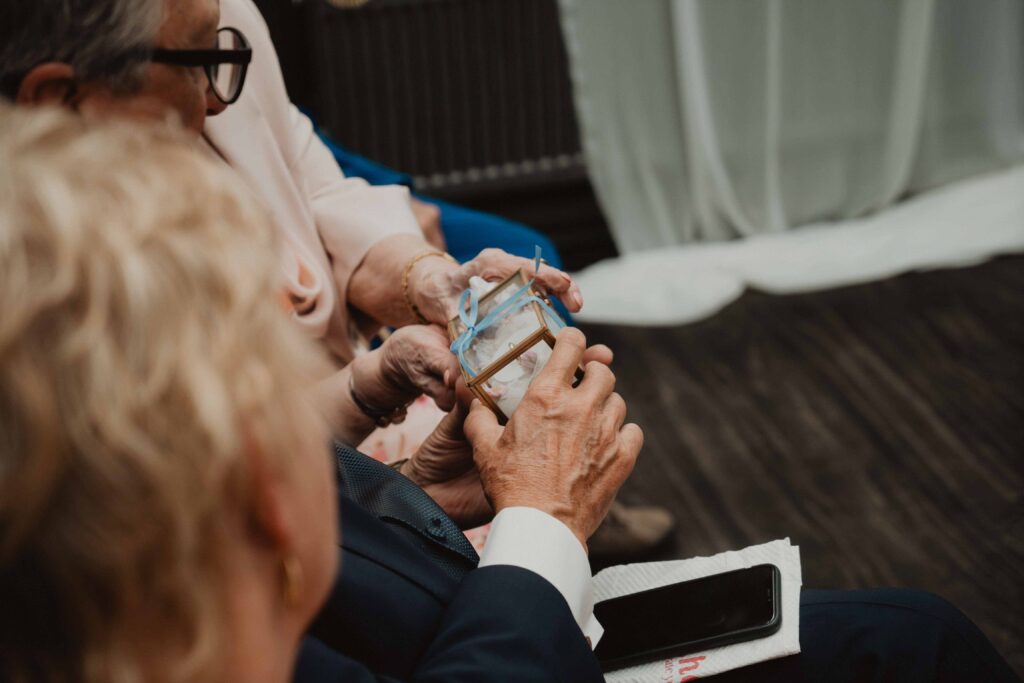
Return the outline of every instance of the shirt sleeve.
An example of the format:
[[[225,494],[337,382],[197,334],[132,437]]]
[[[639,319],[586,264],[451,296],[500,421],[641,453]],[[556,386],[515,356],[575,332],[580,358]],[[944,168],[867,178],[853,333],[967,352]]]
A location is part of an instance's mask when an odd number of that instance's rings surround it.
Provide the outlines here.
[[[494,519],[479,565],[481,567],[496,565],[511,565],[532,571],[551,583],[565,599],[578,625],[593,647],[597,645],[603,633],[603,628],[593,615],[593,594],[592,579],[587,555],[576,536],[559,520],[537,509],[526,507],[510,507],[500,511]]]

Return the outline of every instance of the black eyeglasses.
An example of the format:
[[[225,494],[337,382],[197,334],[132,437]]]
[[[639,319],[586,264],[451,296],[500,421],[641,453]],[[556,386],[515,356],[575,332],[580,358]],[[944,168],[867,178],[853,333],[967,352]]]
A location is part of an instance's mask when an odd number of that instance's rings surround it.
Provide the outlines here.
[[[213,49],[182,50],[157,48],[152,51],[148,61],[172,65],[191,67],[202,67],[205,71],[214,94],[223,103],[229,105],[237,101],[241,94],[252,52],[249,42],[239,30],[231,27],[225,27],[218,30],[217,37],[217,48]]]

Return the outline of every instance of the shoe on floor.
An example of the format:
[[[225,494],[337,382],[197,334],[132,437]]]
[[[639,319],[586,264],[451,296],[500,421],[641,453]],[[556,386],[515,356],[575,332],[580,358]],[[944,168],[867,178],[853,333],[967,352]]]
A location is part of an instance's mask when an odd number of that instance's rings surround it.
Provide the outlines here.
[[[641,558],[666,540],[675,527],[675,519],[668,510],[657,506],[629,506],[615,501],[601,525],[588,541],[589,554],[591,561],[600,562],[613,559],[620,562],[626,562]]]

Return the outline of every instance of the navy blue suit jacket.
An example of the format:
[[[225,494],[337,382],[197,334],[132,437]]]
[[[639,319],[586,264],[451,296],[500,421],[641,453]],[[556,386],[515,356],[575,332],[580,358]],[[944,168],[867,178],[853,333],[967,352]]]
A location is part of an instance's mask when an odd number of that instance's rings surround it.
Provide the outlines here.
[[[506,565],[475,569],[476,557],[465,538],[431,501],[418,498],[422,491],[387,468],[350,449],[338,446],[341,532],[341,570],[334,590],[303,645],[294,677],[298,683],[389,681],[603,681],[600,669],[564,598],[549,582],[530,571]]]

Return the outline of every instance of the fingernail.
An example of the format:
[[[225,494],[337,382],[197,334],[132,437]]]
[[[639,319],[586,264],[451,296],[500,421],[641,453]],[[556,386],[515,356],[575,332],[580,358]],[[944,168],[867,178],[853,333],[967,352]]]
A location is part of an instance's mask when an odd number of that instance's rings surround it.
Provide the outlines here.
[[[572,297],[577,307],[582,308],[583,304],[583,300],[581,295],[579,291],[575,291],[572,293]]]
[[[446,386],[449,385],[450,381],[450,371],[448,370],[447,369],[444,373],[443,377],[443,381]]]

